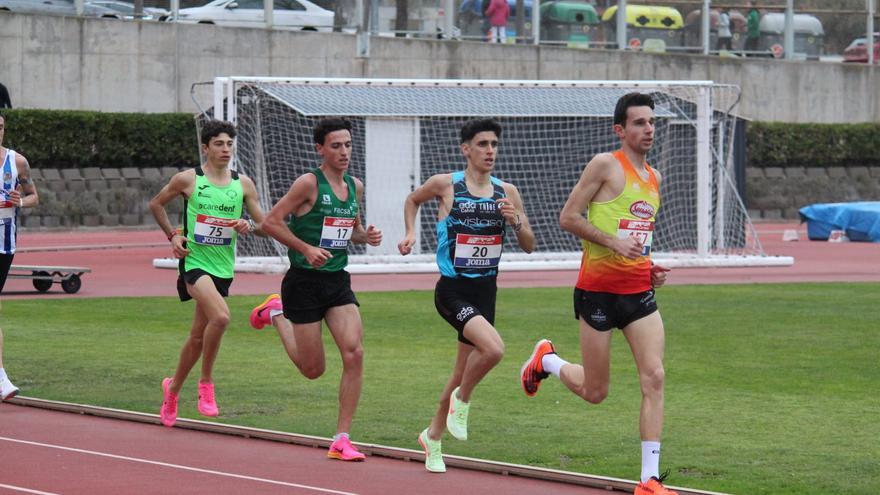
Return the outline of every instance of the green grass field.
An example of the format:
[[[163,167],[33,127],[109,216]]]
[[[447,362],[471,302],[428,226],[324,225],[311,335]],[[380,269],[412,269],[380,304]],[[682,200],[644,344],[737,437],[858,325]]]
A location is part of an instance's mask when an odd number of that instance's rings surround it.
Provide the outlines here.
[[[880,395],[880,334],[877,330],[877,286],[870,284],[790,284],[786,285],[681,286],[661,289],[658,298],[667,329],[666,414],[661,469],[671,468],[670,484],[738,494],[873,493],[880,478]],[[518,382],[518,369],[539,337],[551,337],[563,358],[578,360],[577,322],[572,318],[571,289],[507,289],[499,291],[497,324],[506,344],[506,358],[475,391],[471,407],[470,440],[464,443],[445,436],[444,453],[632,479],[639,475],[640,453],[637,422],[640,397],[636,373],[626,342],[617,331],[613,344],[611,392],[606,402],[594,407],[571,394],[555,379],[546,381],[536,398],[526,398]],[[171,298],[53,299],[4,301],[0,321],[6,336],[6,365],[12,379],[27,396],[156,413],[161,402],[160,379],[172,373],[190,323],[192,303],[182,304]],[[454,360],[455,333],[434,311],[431,292],[360,293],[365,330],[366,371],[364,392],[352,433],[354,440],[417,449],[416,435],[427,425]],[[328,361],[326,376],[312,382],[302,377],[288,360],[273,329],[256,332],[246,324],[250,309],[261,297],[230,297],[234,322],[227,331],[215,372],[222,422],[330,437],[335,428],[339,357],[325,331]],[[181,417],[197,418],[194,373],[181,394]]]

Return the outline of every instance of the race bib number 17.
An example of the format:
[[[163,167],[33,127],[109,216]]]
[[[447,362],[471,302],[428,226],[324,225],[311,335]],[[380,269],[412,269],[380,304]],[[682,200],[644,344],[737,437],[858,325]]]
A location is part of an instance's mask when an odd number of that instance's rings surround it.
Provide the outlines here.
[[[325,217],[319,246],[326,249],[345,249],[347,248],[352,235],[355,223],[355,218],[333,217]]]
[[[643,245],[642,256],[646,256],[650,254],[653,237],[654,222],[645,220],[620,219],[617,232],[617,239],[624,239],[628,237],[633,237]]]
[[[197,214],[194,232],[194,239],[197,244],[211,245],[216,246],[224,246],[231,245],[234,232],[234,227],[237,223],[237,219],[223,218],[214,217],[202,214]]]

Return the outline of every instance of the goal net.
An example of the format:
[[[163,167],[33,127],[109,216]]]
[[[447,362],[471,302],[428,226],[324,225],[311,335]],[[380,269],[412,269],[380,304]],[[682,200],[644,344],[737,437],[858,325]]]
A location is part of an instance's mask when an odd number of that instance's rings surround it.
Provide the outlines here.
[[[661,201],[654,237],[654,258],[670,266],[730,266],[791,264],[791,258],[765,257],[737,189],[731,164],[735,116],[732,111],[739,99],[739,87],[708,82],[387,80],[229,77],[214,81],[215,116],[237,123],[238,131],[234,167],[254,180],[266,211],[283,196],[297,177],[320,164],[311,135],[316,121],[332,115],[352,120],[354,149],[349,173],[365,182],[362,218],[384,230],[382,247],[355,246],[350,271],[434,271],[436,201],[422,205],[413,256],[399,256],[396,245],[404,235],[403,204],[406,195],[432,175],[464,169],[465,163],[459,148],[459,128],[468,119],[493,116],[503,127],[494,175],[519,187],[538,244],[533,254],[520,253],[513,235],[507,236],[501,269],[550,269],[578,267],[581,249],[579,240],[559,227],[558,214],[590,157],[619,148],[620,142],[611,127],[616,99],[632,90],[652,94],[656,104],[655,142],[647,161],[662,173]],[[259,271],[284,270],[287,248],[271,239],[246,236],[239,239],[239,269]]]

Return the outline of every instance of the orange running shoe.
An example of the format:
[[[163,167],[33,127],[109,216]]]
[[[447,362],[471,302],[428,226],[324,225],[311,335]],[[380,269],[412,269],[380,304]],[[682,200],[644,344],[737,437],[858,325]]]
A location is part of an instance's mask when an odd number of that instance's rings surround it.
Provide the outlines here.
[[[634,492],[634,495],[678,495],[678,493],[665,487],[662,483],[667,476],[669,471],[667,471],[658,478],[656,477],[652,477],[646,482],[638,484]]]
[[[536,395],[541,381],[550,375],[543,370],[542,361],[544,356],[551,353],[555,353],[555,349],[551,341],[547,339],[542,339],[537,342],[534,348],[533,352],[523,365],[521,369],[521,384],[527,396],[531,397]]]

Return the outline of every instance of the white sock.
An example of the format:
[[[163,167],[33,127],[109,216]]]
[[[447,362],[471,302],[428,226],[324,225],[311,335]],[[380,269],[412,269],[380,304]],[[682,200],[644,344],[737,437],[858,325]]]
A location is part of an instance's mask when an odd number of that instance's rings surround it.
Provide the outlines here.
[[[543,356],[542,361],[542,367],[544,371],[552,374],[558,377],[560,373],[561,369],[564,365],[569,363],[554,353],[550,353]]]
[[[659,477],[659,462],[661,446],[660,442],[652,441],[641,441],[642,451],[642,463],[641,480],[643,483],[647,481],[652,477]]]
[[[4,368],[0,368],[0,381],[6,380],[7,379],[7,375]]]
[[[269,317],[270,315],[270,321],[272,321],[273,320],[275,316],[282,315],[283,315],[283,310],[270,310]]]
[[[333,440],[334,442],[343,437],[348,438],[349,438],[349,434],[347,432],[343,432],[341,433],[336,433],[338,434],[334,435]]]

